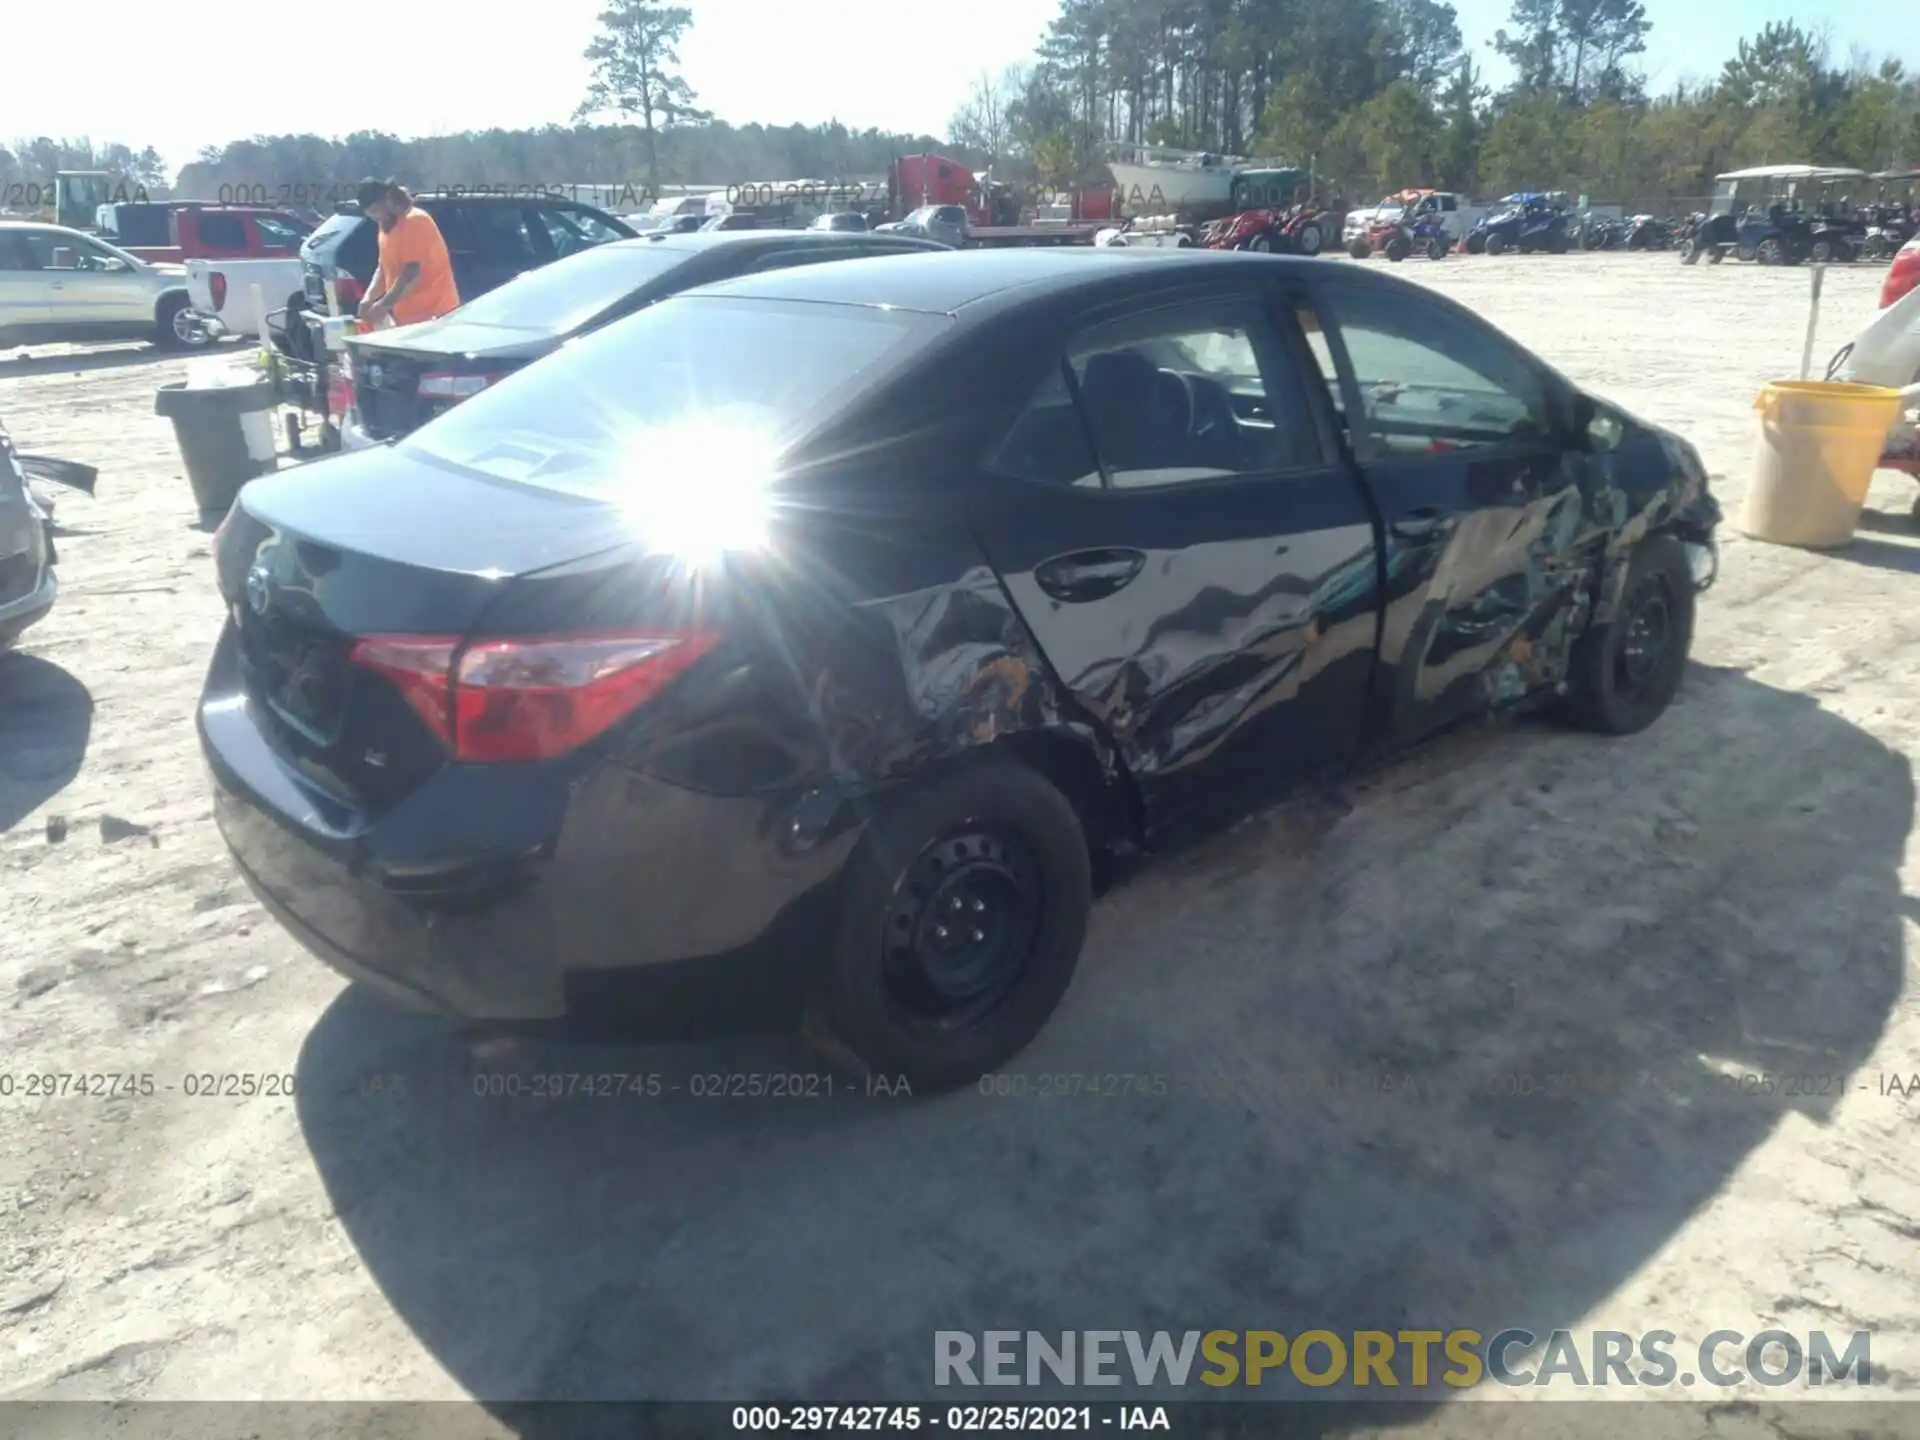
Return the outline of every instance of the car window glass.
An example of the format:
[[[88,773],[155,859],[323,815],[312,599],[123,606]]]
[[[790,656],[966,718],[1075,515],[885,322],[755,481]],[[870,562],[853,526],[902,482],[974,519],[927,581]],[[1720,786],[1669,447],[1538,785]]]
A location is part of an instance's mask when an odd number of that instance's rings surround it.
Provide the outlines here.
[[[1136,488],[1294,469],[1318,461],[1318,442],[1282,344],[1256,304],[1235,302],[1203,307],[1189,306],[1102,330],[1076,343],[1069,355],[1095,446],[1114,488]]]
[[[27,231],[23,237],[35,267],[44,269],[89,270],[103,270],[108,262],[120,258],[85,236],[47,231]]]
[[[39,268],[16,234],[0,232],[0,271],[13,270],[30,270]]]
[[[256,225],[262,244],[270,248],[297,248],[305,237],[299,228],[284,220],[269,216],[256,217]]]
[[[536,209],[537,217],[549,236],[555,255],[563,257],[591,247],[591,243],[585,235],[570,224],[568,218],[554,208],[543,206]]]
[[[200,242],[209,247],[244,249],[246,245],[246,232],[244,220],[240,216],[203,214],[198,217],[198,231]]]
[[[1342,286],[1331,295],[1331,309],[1354,370],[1368,426],[1375,440],[1390,452],[1417,453],[1513,443],[1516,439],[1543,438],[1551,432],[1546,387],[1539,371],[1512,346],[1487,329],[1391,290]]]
[[[1063,369],[1056,365],[1011,430],[990,463],[996,469],[1019,478],[1056,485],[1099,489],[1103,480],[1082,419],[1073,402]]]
[[[598,216],[586,210],[575,207],[560,207],[558,212],[561,218],[586,238],[592,244],[608,243],[628,237]]]
[[[527,207],[515,205],[495,205],[476,208],[467,218],[474,248],[489,259],[533,266],[542,263],[551,257],[553,248],[550,243],[544,247],[534,236]]]

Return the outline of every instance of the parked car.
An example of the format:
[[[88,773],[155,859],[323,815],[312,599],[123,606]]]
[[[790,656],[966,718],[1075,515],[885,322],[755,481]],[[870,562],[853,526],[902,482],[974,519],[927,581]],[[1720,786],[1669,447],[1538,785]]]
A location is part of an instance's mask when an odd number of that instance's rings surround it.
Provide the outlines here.
[[[191,202],[140,202],[108,204],[98,208],[99,237],[140,259],[158,263],[182,263],[194,259],[297,258],[301,245],[314,227],[289,213],[256,207],[209,206]]]
[[[0,652],[11,648],[25,630],[46,616],[55,601],[58,587],[54,570],[57,558],[52,521],[54,500],[46,485],[61,484],[92,495],[96,476],[93,467],[18,454],[4,423],[0,423]]]
[[[447,244],[461,299],[474,299],[517,275],[592,246],[635,236],[631,225],[593,207],[570,201],[491,195],[430,195],[417,196],[415,203],[435,220]],[[306,305],[321,313],[350,313],[360,303],[378,265],[377,228],[354,206],[347,206],[323,223],[301,247]],[[339,311],[328,311],[327,283],[334,285]]]
[[[297,939],[345,973],[409,1002],[495,1022],[568,1020],[648,1002],[677,1017],[702,992],[722,1007],[792,1005],[823,1049],[922,1090],[969,1083],[1027,1045],[1067,991],[1086,932],[1095,855],[1225,820],[1285,788],[1486,713],[1546,706],[1598,732],[1629,734],[1656,722],[1682,683],[1697,591],[1712,580],[1718,509],[1694,446],[1587,394],[1459,303],[1359,267],[1232,253],[1083,247],[914,256],[787,268],[681,294],[566,346],[397,443],[252,481],[222,527],[214,554],[227,614],[198,711],[219,825],[244,876]]]
[[[338,339],[327,342],[326,317],[349,324],[377,269],[378,239],[374,225],[354,206],[343,206],[314,232],[302,249],[302,294],[283,312],[269,312],[268,324],[276,352],[269,378],[284,401],[319,421],[322,450],[338,449],[346,416],[344,379],[336,372]],[[416,197],[416,203],[435,219],[448,246],[461,299],[475,299],[515,276],[599,244],[634,237],[633,227],[601,210],[578,202],[491,195],[426,195]]]
[[[936,243],[910,236],[786,231],[708,232],[689,235],[656,234],[602,246],[521,276],[439,319],[356,337],[347,341],[353,410],[343,431],[343,447],[354,448],[398,437],[571,340],[683,290],[752,272],[868,256],[913,254],[942,250]]]
[[[866,232],[870,229],[866,217],[858,212],[840,212],[819,215],[808,226],[809,230],[854,233]]]
[[[965,207],[955,204],[921,206],[898,221],[880,224],[874,228],[879,232],[914,235],[935,240],[951,248],[962,248],[968,237],[970,228]]]
[[[162,347],[181,348],[203,345],[208,337],[191,315],[183,267],[145,262],[78,230],[47,224],[0,221],[0,347],[31,343],[149,338]]]

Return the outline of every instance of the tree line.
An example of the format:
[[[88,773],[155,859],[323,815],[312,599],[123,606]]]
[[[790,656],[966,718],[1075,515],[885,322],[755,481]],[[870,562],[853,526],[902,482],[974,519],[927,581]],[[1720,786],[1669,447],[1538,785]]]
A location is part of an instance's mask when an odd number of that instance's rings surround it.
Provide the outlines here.
[[[1801,162],[1877,170],[1920,164],[1920,81],[1895,60],[1833,55],[1821,35],[1786,21],[1741,40],[1714,78],[1652,92],[1641,67],[1651,29],[1641,0],[1517,0],[1491,46],[1510,64],[1512,82],[1494,91],[1463,42],[1454,8],[1442,0],[1064,0],[1035,57],[975,83],[944,138],[823,125],[733,125],[711,118],[679,69],[678,44],[695,19],[688,7],[611,0],[587,49],[592,79],[570,124],[409,139],[370,130],[339,137],[264,134],[204,150],[175,176],[170,193],[197,199],[310,196],[320,209],[369,174],[421,187],[714,184],[880,176],[895,156],[937,149],[1006,179],[1057,185],[1102,183],[1104,158],[1116,142],[1269,157],[1311,166],[1337,198],[1356,201],[1406,186],[1431,185],[1489,197],[1516,189],[1550,189],[1650,202],[1706,195],[1716,173],[1752,165]],[[166,196],[166,168],[153,149],[36,137],[0,150],[0,182],[49,182],[55,169],[104,169]]]
[[[1652,91],[1641,68],[1651,27],[1641,0],[1513,0],[1509,21],[1491,43],[1514,77],[1496,92],[1464,45],[1453,6],[1438,0],[1065,0],[1034,60],[978,82],[953,120],[954,135],[1043,180],[1084,179],[1114,142],[1265,156],[1306,165],[1352,199],[1419,184],[1489,196],[1520,189],[1561,190],[1617,199],[1705,196],[1715,174],[1765,163],[1809,163],[1876,171],[1920,164],[1920,81],[1898,61],[1855,53],[1839,60],[1821,35],[1788,21],[1743,38],[1714,78]]]

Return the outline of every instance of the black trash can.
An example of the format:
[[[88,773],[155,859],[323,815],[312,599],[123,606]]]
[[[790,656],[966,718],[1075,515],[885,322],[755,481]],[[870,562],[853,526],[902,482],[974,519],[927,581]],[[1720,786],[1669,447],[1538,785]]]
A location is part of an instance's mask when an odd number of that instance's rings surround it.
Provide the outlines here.
[[[156,413],[171,421],[202,520],[224,518],[240,488],[248,481],[277,468],[271,423],[263,415],[278,403],[272,384],[262,380],[240,385],[193,388],[188,381],[161,386],[156,397]],[[248,424],[243,417],[262,413],[263,420]]]

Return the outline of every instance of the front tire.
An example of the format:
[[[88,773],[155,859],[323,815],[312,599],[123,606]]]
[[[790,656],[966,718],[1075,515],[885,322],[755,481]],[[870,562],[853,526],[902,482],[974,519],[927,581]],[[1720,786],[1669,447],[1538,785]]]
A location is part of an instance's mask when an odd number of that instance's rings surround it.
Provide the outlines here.
[[[1695,591],[1686,553],[1679,541],[1668,535],[1656,535],[1643,542],[1631,557],[1617,615],[1605,625],[1591,626],[1575,646],[1563,712],[1568,722],[1603,734],[1624,735],[1647,729],[1669,706],[1679,687],[1687,663],[1693,631]]]
[[[1681,264],[1689,266],[1696,265],[1701,256],[1703,247],[1697,240],[1689,239],[1681,243],[1679,254]]]
[[[1246,244],[1246,249],[1251,252],[1262,253],[1270,253],[1273,249],[1273,244],[1269,235],[1265,232],[1260,232],[1249,239]]]
[[[1436,236],[1429,240],[1426,252],[1428,258],[1434,261],[1443,260],[1450,252],[1450,243],[1448,239]]]
[[[1317,256],[1322,248],[1323,238],[1320,226],[1313,222],[1307,222],[1301,226],[1295,238],[1300,254],[1307,257]]]
[[[1012,761],[988,760],[967,765],[903,793],[874,819],[847,861],[835,939],[808,1005],[806,1032],[831,1055],[845,1052],[875,1076],[902,1077],[918,1092],[966,1086],[1019,1053],[1039,1033],[1069,986],[1084,939],[1093,886],[1087,842],[1079,818],[1063,793],[1034,771]]]
[[[1365,260],[1371,257],[1371,248],[1365,241],[1357,239],[1349,243],[1347,248],[1349,256],[1356,260]]]
[[[163,298],[156,310],[156,328],[153,343],[161,349],[180,350],[201,348],[211,343],[211,334],[196,321],[189,307],[188,297],[183,294],[172,294]]]
[[[1411,243],[1403,236],[1396,236],[1385,246],[1385,253],[1388,260],[1394,263],[1398,263],[1407,259],[1411,252]]]
[[[1487,236],[1484,243],[1484,253],[1490,257],[1498,256],[1507,249],[1507,241],[1505,237],[1496,233]]]

